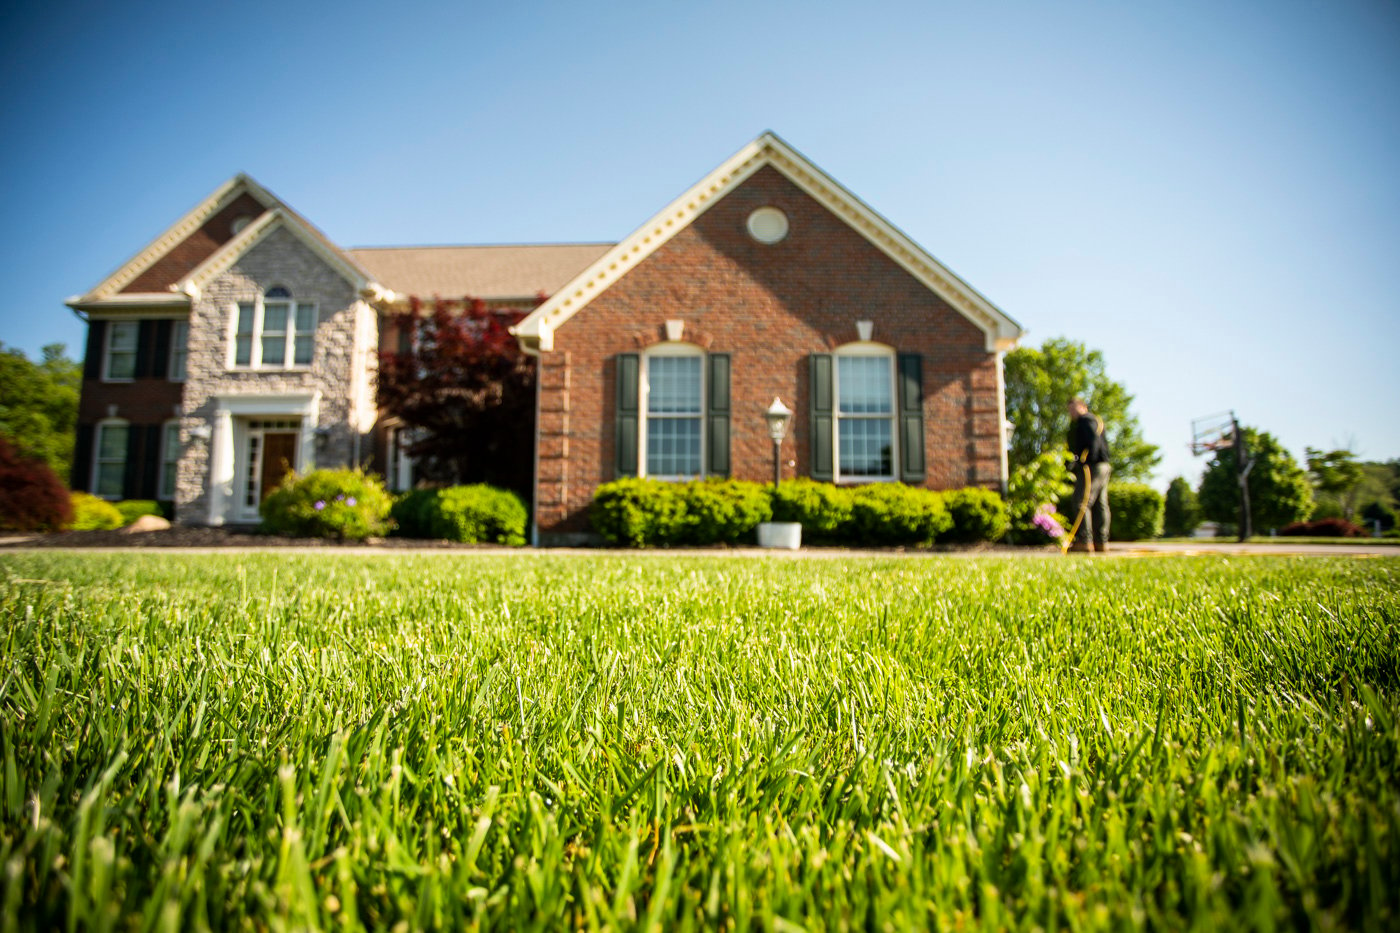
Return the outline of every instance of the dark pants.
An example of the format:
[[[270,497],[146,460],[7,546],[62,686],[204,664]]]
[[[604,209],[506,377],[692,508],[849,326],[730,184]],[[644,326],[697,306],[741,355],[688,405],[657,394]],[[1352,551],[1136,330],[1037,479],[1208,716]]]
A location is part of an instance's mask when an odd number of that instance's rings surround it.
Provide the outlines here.
[[[1092,541],[1097,548],[1108,543],[1111,518],[1107,492],[1111,471],[1111,464],[1104,462],[1089,465],[1088,507],[1075,535],[1075,542],[1082,545]],[[1086,495],[1084,465],[1076,464],[1074,468],[1075,484],[1072,500],[1070,518],[1071,522],[1079,516]]]

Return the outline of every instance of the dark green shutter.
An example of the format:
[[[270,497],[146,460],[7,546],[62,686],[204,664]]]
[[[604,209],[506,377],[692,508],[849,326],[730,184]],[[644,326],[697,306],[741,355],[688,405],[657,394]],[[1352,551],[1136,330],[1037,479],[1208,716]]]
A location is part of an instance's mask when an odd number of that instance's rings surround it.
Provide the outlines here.
[[[616,356],[615,427],[616,472],[618,476],[636,476],[638,472],[639,388],[640,358],[638,354],[620,354]]]
[[[730,458],[730,392],[731,362],[729,354],[713,353],[707,356],[707,379],[708,393],[706,419],[707,465],[706,471],[708,475],[727,476],[731,473]]]
[[[810,475],[813,480],[832,481],[834,477],[833,452],[833,426],[834,422],[832,356],[828,354],[811,354],[810,359],[810,417],[811,457]]]
[[[153,376],[155,342],[156,320],[143,320],[138,322],[138,335],[136,353],[135,378],[147,378]]]
[[[922,357],[918,353],[898,354],[899,437],[901,456],[901,479],[907,483],[922,483],[926,475],[923,418]]]
[[[172,333],[173,321],[167,319],[155,321],[154,340],[154,357],[152,363],[152,377],[159,379],[167,379],[169,375],[169,364],[171,352]]]
[[[103,357],[107,322],[102,320],[91,320],[89,324],[87,344],[85,353],[83,374],[84,378],[93,380],[100,379],[102,374],[102,355]]]
[[[94,440],[94,424],[79,424],[77,428],[69,484],[72,490],[86,492],[90,491],[91,478],[93,470]]]
[[[143,429],[134,425],[129,425],[127,432],[127,446],[123,472],[122,499],[129,499],[141,498],[140,488],[141,464],[140,460],[141,444],[144,434]]]
[[[144,435],[142,457],[142,462],[138,498],[148,500],[156,500],[158,492],[159,471],[161,466],[163,426],[158,424],[132,428]]]

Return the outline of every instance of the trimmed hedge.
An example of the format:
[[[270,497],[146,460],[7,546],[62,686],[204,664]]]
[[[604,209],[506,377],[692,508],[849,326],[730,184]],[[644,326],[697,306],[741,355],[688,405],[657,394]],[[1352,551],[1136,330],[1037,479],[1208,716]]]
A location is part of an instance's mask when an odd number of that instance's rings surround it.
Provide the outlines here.
[[[1005,536],[1010,526],[1009,509],[1003,498],[994,491],[973,487],[948,491],[942,494],[944,504],[948,511],[952,522],[951,528],[940,537],[940,541],[959,543],[995,542]]]
[[[856,544],[879,546],[929,546],[939,539],[962,542],[991,541],[1004,534],[1008,520],[1005,505],[996,493],[975,488],[946,494],[896,483],[843,487],[802,478],[777,486],[737,480],[710,480],[674,483],[644,478],[627,478],[598,487],[589,513],[593,528],[611,544],[636,547],[747,543],[760,521],[800,522],[807,543]],[[956,503],[957,516],[944,504],[946,496]]]
[[[1369,533],[1364,529],[1343,518],[1325,518],[1304,522],[1291,523],[1278,530],[1278,535],[1283,536],[1333,537],[1368,537]]]
[[[337,538],[344,540],[361,540],[388,532],[391,498],[377,479],[357,470],[335,469],[314,470],[302,477],[290,473],[278,488],[265,499],[260,508],[264,529],[270,533],[298,537]]]
[[[73,519],[67,527],[72,530],[112,530],[122,527],[124,523],[121,513],[112,503],[91,494],[75,491],[71,496]]]
[[[131,524],[140,518],[149,515],[166,517],[160,503],[152,500],[123,500],[113,504],[122,517],[123,527]]]
[[[474,484],[436,489],[413,490],[399,497],[394,503],[391,514],[396,526],[395,535],[400,537],[442,539],[465,543],[495,543],[516,546],[525,544],[528,512],[523,502],[515,493],[482,484]]]
[[[1110,483],[1108,489],[1110,517],[1110,540],[1134,541],[1160,537],[1163,529],[1164,497],[1149,485],[1138,483]]]

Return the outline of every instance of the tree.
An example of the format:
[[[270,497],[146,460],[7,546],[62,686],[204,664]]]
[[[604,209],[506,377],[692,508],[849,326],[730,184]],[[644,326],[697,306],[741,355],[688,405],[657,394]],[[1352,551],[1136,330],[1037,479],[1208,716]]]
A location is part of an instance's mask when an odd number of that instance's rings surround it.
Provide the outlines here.
[[[1171,481],[1165,497],[1163,523],[1165,535],[1171,537],[1183,537],[1191,535],[1200,524],[1201,511],[1197,494],[1183,477],[1178,476]]]
[[[81,377],[81,365],[66,357],[64,344],[49,344],[42,349],[42,359],[37,364],[29,360],[21,350],[0,345],[0,435],[10,438],[21,453],[43,459],[59,478],[65,481],[69,475],[73,451]]]
[[[1246,427],[1242,429],[1253,464],[1247,478],[1254,527],[1260,530],[1274,529],[1309,518],[1313,507],[1313,491],[1303,470],[1271,434]],[[1239,495],[1234,446],[1217,450],[1203,474],[1198,495],[1202,514],[1209,519],[1226,523],[1238,522]]]
[[[1321,502],[1334,504],[1338,513],[1349,521],[1354,517],[1356,505],[1355,494],[1364,476],[1363,468],[1350,450],[1340,449],[1326,452],[1309,447],[1305,451],[1308,476]]]
[[[1102,353],[1065,338],[1048,339],[1040,348],[1018,348],[1005,356],[1005,378],[1007,417],[1014,427],[1009,448],[1010,467],[1026,466],[1042,453],[1064,449],[1070,422],[1066,406],[1073,397],[1083,398],[1093,412],[1103,420],[1113,462],[1114,479],[1145,481],[1161,458],[1157,447],[1144,441],[1137,419],[1129,410],[1133,397],[1122,385],[1108,378]]]
[[[533,483],[534,361],[523,353],[508,328],[525,316],[521,310],[489,310],[482,300],[469,298],[459,301],[435,300],[431,311],[425,314],[420,300],[413,298],[408,312],[388,316],[404,337],[400,352],[380,353],[377,399],[385,411],[417,434],[407,448],[423,480],[446,484],[478,482],[513,490],[529,501]]]

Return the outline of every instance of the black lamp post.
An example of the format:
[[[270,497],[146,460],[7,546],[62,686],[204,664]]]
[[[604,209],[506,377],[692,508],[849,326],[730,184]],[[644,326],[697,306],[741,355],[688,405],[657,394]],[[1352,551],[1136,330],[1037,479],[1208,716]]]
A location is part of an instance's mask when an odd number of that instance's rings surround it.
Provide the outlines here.
[[[774,444],[774,483],[775,487],[781,482],[781,445],[786,433],[793,412],[783,404],[779,398],[775,397],[774,401],[765,412],[764,416],[767,423],[770,436]]]

